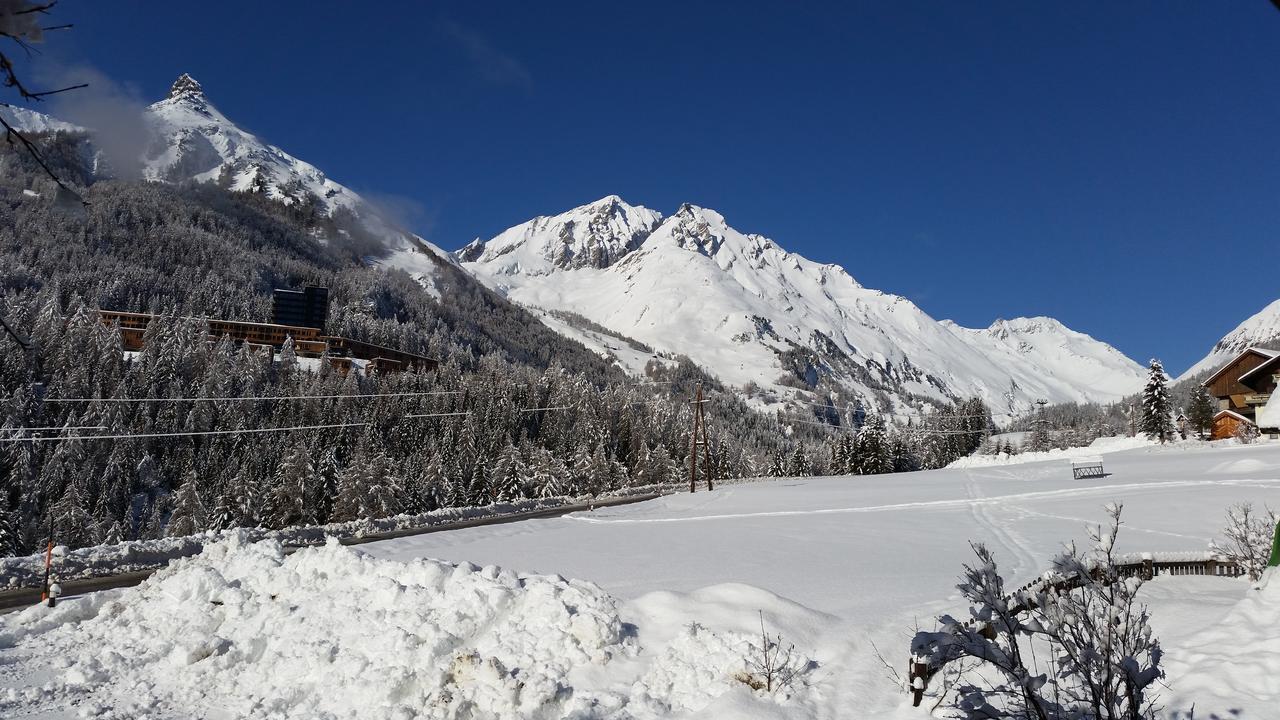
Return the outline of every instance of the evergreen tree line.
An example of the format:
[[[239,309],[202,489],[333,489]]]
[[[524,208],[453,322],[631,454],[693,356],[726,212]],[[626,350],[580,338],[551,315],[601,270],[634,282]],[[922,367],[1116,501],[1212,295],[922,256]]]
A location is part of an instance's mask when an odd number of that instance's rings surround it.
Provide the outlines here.
[[[923,422],[899,426],[888,423],[882,415],[869,413],[860,427],[836,433],[826,444],[826,452],[816,458],[804,442],[797,442],[788,454],[778,449],[770,458],[767,475],[771,477],[822,475],[871,475],[941,468],[978,450],[990,437],[993,425],[989,410],[980,398],[972,398],[928,415]]]
[[[53,291],[0,302],[0,312],[33,340],[37,356],[29,359],[11,344],[0,357],[0,438],[25,437],[14,428],[69,428],[49,436],[148,435],[305,426],[350,425],[286,432],[42,441],[0,442],[4,553],[30,553],[42,543],[51,520],[59,541],[74,546],[244,526],[277,528],[540,497],[592,495],[625,488],[682,482],[686,472],[690,382],[701,377],[689,362],[655,372],[657,384],[625,380],[598,386],[558,365],[541,370],[487,354],[467,369],[452,359],[435,371],[362,375],[333,370],[326,361],[299,361],[289,343],[277,354],[224,339],[210,343],[203,323],[168,316],[149,324],[144,348],[132,358],[122,351],[118,329],[102,324],[93,310],[77,302],[64,309]],[[729,394],[718,393],[708,410],[711,469],[717,479],[759,475],[758,461],[787,442],[774,419],[751,410]],[[32,386],[34,367],[47,380],[40,394]],[[258,400],[285,396],[337,396],[292,400]],[[76,398],[101,398],[93,402],[57,402]],[[434,393],[386,398],[395,393]]]

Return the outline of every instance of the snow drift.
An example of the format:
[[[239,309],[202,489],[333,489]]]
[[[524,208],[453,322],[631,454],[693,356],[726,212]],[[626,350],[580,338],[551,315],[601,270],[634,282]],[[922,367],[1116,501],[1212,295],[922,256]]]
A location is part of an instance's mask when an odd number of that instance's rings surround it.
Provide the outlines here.
[[[423,559],[407,563],[376,559],[333,542],[289,555],[278,541],[247,543],[247,536],[233,536],[195,557],[177,561],[136,588],[69,601],[52,610],[39,605],[0,622],[0,649],[35,639],[48,655],[65,658],[58,680],[0,699],[0,710],[50,703],[81,706],[89,715],[166,717],[211,711],[237,718],[655,717],[697,709],[733,689],[747,701],[759,696],[734,679],[752,650],[752,636],[691,625],[644,653],[637,627],[622,620],[618,601],[594,584],[545,575],[520,575],[505,569]],[[673,612],[684,617],[677,598]]]
[[[1194,635],[1170,651],[1166,665],[1171,692],[1169,698],[1162,698],[1167,708],[1175,712],[1189,712],[1194,708],[1196,717],[1229,717],[1258,718],[1273,717],[1280,701],[1280,569],[1272,567],[1255,587],[1216,623]]]

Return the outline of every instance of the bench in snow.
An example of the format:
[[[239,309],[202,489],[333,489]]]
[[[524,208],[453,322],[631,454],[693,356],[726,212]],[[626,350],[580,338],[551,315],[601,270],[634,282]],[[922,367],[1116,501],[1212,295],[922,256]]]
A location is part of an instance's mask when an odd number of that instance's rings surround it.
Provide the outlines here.
[[[1100,457],[1088,457],[1086,458],[1079,458],[1071,460],[1073,475],[1075,479],[1081,479],[1103,477],[1106,475],[1103,465],[1103,459]]]

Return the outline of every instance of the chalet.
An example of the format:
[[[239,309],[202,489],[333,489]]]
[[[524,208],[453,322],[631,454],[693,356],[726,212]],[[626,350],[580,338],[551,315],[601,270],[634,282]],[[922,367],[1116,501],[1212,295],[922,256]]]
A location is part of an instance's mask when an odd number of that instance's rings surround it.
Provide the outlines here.
[[[1218,412],[1213,419],[1212,438],[1219,439],[1233,436],[1244,422],[1253,425],[1264,431],[1278,432],[1280,405],[1268,406],[1280,379],[1280,351],[1251,346],[1239,354],[1202,383],[1209,394],[1217,400]]]

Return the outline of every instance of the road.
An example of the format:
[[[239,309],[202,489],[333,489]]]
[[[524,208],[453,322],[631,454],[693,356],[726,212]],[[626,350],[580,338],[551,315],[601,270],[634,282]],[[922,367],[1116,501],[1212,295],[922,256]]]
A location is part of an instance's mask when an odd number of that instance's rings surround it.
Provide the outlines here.
[[[557,517],[594,508],[618,506],[647,501],[657,498],[657,494],[641,495],[568,505],[507,515],[468,519],[428,526],[366,534],[362,536],[341,538],[340,544],[351,546],[397,538],[483,526],[504,524],[539,518]],[[62,582],[63,597],[67,598],[92,592],[138,585],[159,568],[148,570]],[[0,592],[0,614],[21,609],[40,602],[41,592],[40,588],[20,588]],[[290,547],[286,552],[293,552],[306,546]]]

